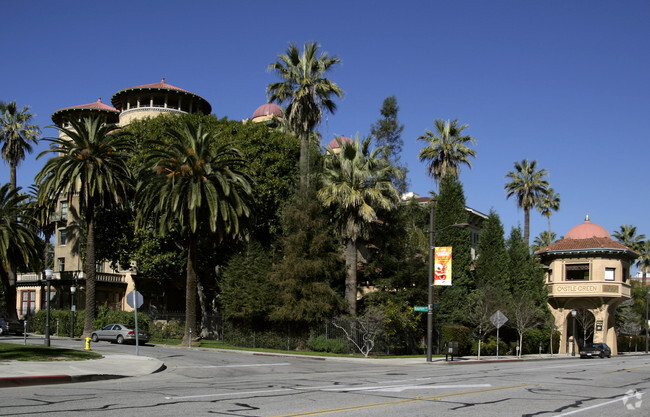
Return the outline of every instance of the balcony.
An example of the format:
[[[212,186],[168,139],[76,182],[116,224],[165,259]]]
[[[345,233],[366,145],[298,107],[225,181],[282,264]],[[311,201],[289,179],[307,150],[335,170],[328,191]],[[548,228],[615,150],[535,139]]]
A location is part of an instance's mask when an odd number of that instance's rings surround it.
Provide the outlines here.
[[[563,297],[567,298],[586,297],[618,297],[631,298],[630,284],[613,281],[586,281],[570,281],[551,283],[547,284],[549,297]]]
[[[122,284],[126,284],[126,277],[124,274],[96,272],[96,282],[99,283]],[[52,282],[64,280],[65,281],[85,280],[85,273],[81,271],[63,271],[61,272],[54,272],[51,280]],[[28,272],[30,273],[21,273],[17,274],[17,282],[24,284],[27,283],[31,283],[37,285],[38,281],[44,278],[41,273]]]

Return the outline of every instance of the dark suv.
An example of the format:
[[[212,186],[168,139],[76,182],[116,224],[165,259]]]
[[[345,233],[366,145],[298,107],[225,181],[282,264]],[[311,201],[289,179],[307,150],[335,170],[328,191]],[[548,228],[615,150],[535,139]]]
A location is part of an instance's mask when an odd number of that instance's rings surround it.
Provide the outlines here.
[[[0,335],[7,334],[23,335],[23,323],[16,320],[0,318]]]
[[[611,349],[607,344],[603,343],[592,343],[584,346],[580,349],[580,357],[583,358],[598,357],[602,358],[606,357],[611,358]]]

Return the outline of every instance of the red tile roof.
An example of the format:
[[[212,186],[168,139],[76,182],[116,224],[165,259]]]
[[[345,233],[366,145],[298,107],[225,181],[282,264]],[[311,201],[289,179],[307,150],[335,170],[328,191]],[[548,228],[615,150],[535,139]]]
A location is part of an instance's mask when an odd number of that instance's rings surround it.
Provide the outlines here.
[[[93,113],[98,112],[112,115],[112,119],[111,122],[116,123],[118,119],[119,110],[109,105],[103,103],[99,97],[97,101],[92,103],[69,107],[58,110],[52,114],[52,121],[57,125],[62,126],[65,116],[72,114],[78,115],[80,113]]]
[[[579,239],[565,238],[553,243],[547,247],[540,250],[534,253],[542,256],[560,252],[577,252],[594,252],[611,251],[625,253],[629,256],[638,257],[639,255],[626,246],[607,237],[592,237],[584,239]]]
[[[200,108],[199,110],[205,114],[210,114],[211,110],[211,106],[207,100],[200,96],[191,92],[172,85],[165,82],[165,78],[162,78],[160,82],[156,83],[142,85],[123,89],[115,93],[112,98],[111,101],[114,106],[118,108],[122,107],[122,97],[129,92],[141,90],[168,90],[175,91],[195,97],[198,101]]]

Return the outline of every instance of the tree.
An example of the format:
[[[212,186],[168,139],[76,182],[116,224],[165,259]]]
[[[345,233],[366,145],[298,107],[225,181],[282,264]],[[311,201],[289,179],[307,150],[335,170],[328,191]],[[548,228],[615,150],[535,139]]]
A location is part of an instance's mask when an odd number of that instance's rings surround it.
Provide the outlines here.
[[[553,232],[543,231],[535,238],[531,247],[533,252],[536,252],[550,245],[557,240],[557,235]]]
[[[467,145],[476,143],[474,138],[466,135],[462,135],[462,131],[469,126],[465,125],[458,126],[458,119],[451,121],[444,121],[439,119],[435,121],[436,133],[426,129],[425,134],[417,138],[428,143],[426,147],[420,150],[419,155],[420,161],[428,163],[428,174],[437,182],[446,175],[450,175],[456,178],[459,177],[460,166],[464,164],[471,168],[470,157],[476,157],[476,152]]]
[[[310,42],[305,44],[301,54],[296,45],[291,43],[285,53],[278,55],[278,60],[268,66],[268,70],[274,72],[280,77],[281,81],[270,84],[267,88],[267,94],[270,102],[288,103],[285,110],[285,116],[291,128],[300,138],[300,188],[309,188],[309,135],[321,121],[324,109],[333,114],[337,107],[332,96],[342,97],[343,91],[338,85],[325,77],[326,73],[331,70],[334,65],[341,62],[337,56],[330,57],[325,51],[319,54],[319,45],[314,42]]]
[[[528,245],[523,241],[520,227],[513,227],[506,243],[509,258],[508,267],[509,275],[506,284],[512,294],[517,295],[525,294],[533,300],[537,306],[546,306],[547,302],[547,291],[544,280],[544,272],[534,257],[530,253]]]
[[[361,240],[369,238],[369,225],[378,220],[377,210],[390,211],[398,205],[399,195],[390,180],[391,175],[395,175],[396,171],[381,154],[383,149],[370,150],[370,139],[366,139],[360,145],[358,135],[355,141],[344,143],[337,137],[340,153],[335,153],[333,149],[328,148],[322,178],[322,187],[317,194],[324,206],[332,209],[338,233],[345,247],[346,271],[345,295],[350,315],[354,316],[356,312],[357,272],[357,245]]]
[[[16,188],[16,170],[19,163],[25,159],[25,152],[32,153],[32,148],[31,143],[37,144],[40,132],[40,128],[36,125],[31,123],[32,115],[28,106],[24,107],[19,111],[14,100],[8,104],[0,103],[0,142],[3,142],[1,152],[2,158],[10,165],[10,183],[13,188]]]
[[[343,332],[350,343],[351,342],[366,358],[374,347],[377,339],[384,333],[385,327],[386,315],[382,308],[376,306],[372,306],[359,316],[347,316],[338,318],[333,320],[332,324]],[[361,341],[357,339],[359,334],[361,337]]]
[[[61,196],[65,196],[69,202],[78,197],[80,212],[85,223],[86,239],[85,275],[86,281],[86,303],[83,335],[89,335],[92,330],[96,311],[95,291],[96,281],[95,228],[95,209],[99,207],[119,207],[124,205],[128,193],[132,186],[132,176],[126,165],[133,147],[128,137],[120,131],[116,125],[104,123],[102,119],[97,117],[90,117],[82,120],[69,120],[70,127],[56,127],[64,136],[56,138],[45,138],[55,146],[42,152],[38,157],[51,153],[58,154],[46,162],[42,170],[37,174],[36,179],[39,189],[39,204],[44,204],[49,200],[58,201]]]
[[[342,297],[340,278],[344,271],[343,265],[337,252],[338,246],[327,215],[313,192],[305,193],[299,192],[287,202],[282,219],[282,228],[284,232],[279,245],[281,260],[269,268],[268,282],[273,286],[274,290],[269,319],[274,322],[291,324],[298,330],[338,315],[345,310],[345,302]]]
[[[553,211],[557,212],[560,207],[560,197],[559,193],[555,193],[552,188],[548,188],[538,201],[536,206],[538,210],[542,216],[547,217],[548,223],[548,228],[549,236],[551,233],[551,223],[550,219]]]
[[[544,321],[544,309],[536,303],[533,297],[525,293],[514,293],[509,302],[507,317],[509,318],[508,325],[517,331],[519,338],[519,350],[518,355],[520,356],[523,349],[523,335],[529,330],[541,325]]]
[[[491,209],[487,219],[484,223],[480,234],[477,248],[476,273],[477,286],[482,287],[486,286],[494,288],[498,290],[507,288],[506,284],[508,275],[508,255],[505,243],[503,226],[497,212]]]
[[[630,225],[621,225],[617,231],[614,231],[612,235],[621,243],[633,250],[639,252],[642,245],[646,237],[644,234],[637,234],[637,230],[636,226]]]
[[[650,269],[650,241],[646,240],[646,236],[643,234],[637,234],[637,230],[636,226],[630,225],[622,225],[619,229],[613,233],[613,236],[621,243],[640,254],[640,258],[637,258],[636,266],[639,267],[643,275],[643,285],[646,286],[646,274],[649,267]]]
[[[25,223],[27,216],[23,215],[29,197],[25,194],[20,193],[20,188],[14,188],[9,184],[5,184],[0,187],[0,279],[5,300],[6,312],[10,318],[17,319],[16,302],[16,284],[10,280],[10,272],[16,271],[18,267],[32,263],[38,264],[43,244],[32,227]]]
[[[524,242],[529,246],[530,219],[530,210],[537,205],[540,200],[547,192],[550,185],[546,179],[548,172],[544,169],[537,169],[537,161],[529,162],[526,158],[520,162],[515,162],[515,170],[510,172],[505,176],[512,181],[506,184],[505,189],[507,193],[507,199],[516,195],[518,207],[524,210],[525,215],[524,230]]]
[[[501,307],[500,302],[502,299],[502,293],[498,291],[496,287],[486,286],[483,288],[474,290],[468,295],[467,302],[464,306],[466,310],[465,315],[467,322],[473,326],[477,335],[478,342],[477,353],[480,361],[482,340],[487,334],[495,328],[494,324],[490,320],[491,316]]]
[[[462,309],[458,309],[458,305],[464,305],[470,292],[476,288],[474,275],[472,271],[472,259],[470,233],[466,228],[449,227],[454,224],[464,223],[468,222],[468,216],[462,184],[456,177],[448,175],[441,178],[440,192],[435,202],[434,230],[435,234],[435,245],[440,247],[449,246],[453,248],[452,286],[442,287],[440,298],[440,317],[438,321],[461,322],[465,320]]]
[[[197,272],[198,268],[197,253],[200,234],[207,229],[218,242],[237,235],[243,231],[245,222],[250,216],[253,199],[250,177],[243,170],[246,163],[238,149],[218,139],[216,130],[205,127],[200,123],[186,118],[180,125],[168,129],[166,141],[151,141],[145,145],[149,151],[139,172],[135,201],[139,211],[136,221],[136,228],[145,227],[150,223],[157,227],[160,234],[165,235],[174,228],[183,238],[182,245],[187,251],[186,290],[186,318],[183,342],[188,345],[191,331],[197,333],[196,324]]]
[[[390,164],[396,167],[401,171],[401,175],[392,179],[394,186],[402,193],[406,193],[408,186],[408,182],[406,179],[407,168],[400,165],[400,156],[404,141],[400,138],[405,125],[399,123],[397,118],[399,107],[395,96],[389,96],[383,102],[380,112],[383,117],[371,126],[370,136],[374,138],[377,147],[383,147]]]

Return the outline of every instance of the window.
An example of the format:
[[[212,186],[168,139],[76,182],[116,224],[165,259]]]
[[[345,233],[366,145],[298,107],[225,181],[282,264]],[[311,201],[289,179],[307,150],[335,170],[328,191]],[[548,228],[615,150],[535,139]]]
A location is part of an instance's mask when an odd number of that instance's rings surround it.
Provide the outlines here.
[[[60,204],[60,213],[62,218],[67,218],[68,206],[68,202],[66,201],[61,201]]]
[[[61,272],[65,271],[65,258],[59,258],[57,259],[58,267],[58,271]]]
[[[67,234],[66,229],[60,229],[59,232],[59,245],[61,246],[65,246],[67,241]]]
[[[605,268],[605,280],[608,281],[614,281],[615,279],[615,268]]]
[[[547,276],[548,282],[553,282],[553,270],[551,269],[548,270],[548,274]]]
[[[35,313],[36,290],[25,290],[27,291],[22,291],[21,296],[21,315],[25,316],[26,315]]]
[[[571,264],[566,266],[566,281],[589,280],[589,264]]]

